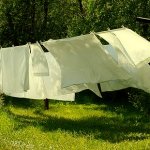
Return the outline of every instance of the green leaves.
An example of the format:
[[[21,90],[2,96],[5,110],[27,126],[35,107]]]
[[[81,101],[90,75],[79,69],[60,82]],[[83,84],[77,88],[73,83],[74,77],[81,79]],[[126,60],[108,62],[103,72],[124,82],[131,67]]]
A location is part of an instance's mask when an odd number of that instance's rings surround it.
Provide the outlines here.
[[[141,0],[100,0],[66,0],[60,1],[62,0],[42,0],[44,1],[38,0],[0,0],[0,20],[1,18],[0,27],[0,45],[5,46],[10,46],[13,44],[21,45],[27,42],[32,42],[40,40],[47,40],[51,38],[54,39],[62,38],[84,34],[88,33],[91,31],[98,31],[107,30],[108,26],[111,29],[120,27],[123,25],[137,31],[140,33],[143,31],[139,24],[135,20],[137,16],[149,17],[150,9],[150,0],[143,1]]]

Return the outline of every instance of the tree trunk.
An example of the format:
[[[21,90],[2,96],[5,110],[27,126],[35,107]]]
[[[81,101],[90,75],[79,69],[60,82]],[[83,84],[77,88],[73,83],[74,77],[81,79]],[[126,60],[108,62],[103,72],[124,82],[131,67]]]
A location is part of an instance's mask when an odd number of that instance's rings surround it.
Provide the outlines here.
[[[82,5],[82,0],[78,0],[80,10],[81,14],[84,14],[83,3]]]
[[[31,37],[31,42],[36,42],[35,33],[35,17],[36,5],[35,0],[32,0],[31,9],[31,35],[30,39]]]
[[[18,45],[17,34],[16,32],[15,34],[15,30],[14,27],[15,29],[14,25],[13,20],[11,13],[11,11],[8,7],[8,10],[6,10],[5,15],[7,19],[8,26],[9,30],[9,34],[11,42],[15,45]]]
[[[42,35],[42,37],[43,39],[47,37],[46,35],[47,31],[46,33],[47,29],[47,24],[48,12],[49,0],[45,0],[44,3],[44,18],[41,31]]]

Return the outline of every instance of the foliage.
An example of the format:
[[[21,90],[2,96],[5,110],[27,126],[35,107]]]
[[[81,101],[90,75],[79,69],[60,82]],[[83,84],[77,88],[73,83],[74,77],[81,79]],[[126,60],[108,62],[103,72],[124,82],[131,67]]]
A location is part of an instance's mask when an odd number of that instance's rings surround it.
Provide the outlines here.
[[[147,113],[145,114],[150,115],[150,94],[143,91],[139,89],[136,89],[132,88],[131,90],[130,88],[128,95],[129,93],[129,100],[134,107],[142,112]]]
[[[0,109],[3,107],[4,103],[4,95],[2,94],[0,94]]]
[[[62,0],[64,1],[58,0],[24,0],[1,0],[0,3],[0,39],[0,45],[4,47],[8,46],[25,44],[28,42],[33,42],[43,40],[62,38],[69,36],[75,36],[88,33],[93,30],[97,32],[98,31],[107,30],[107,28],[119,28],[123,25],[132,29],[136,31],[141,34],[143,32],[141,27],[135,20],[137,16],[149,17],[150,9],[150,0],[144,0],[146,1],[138,0],[100,0],[102,1],[96,0]],[[149,35],[149,33],[146,34]]]

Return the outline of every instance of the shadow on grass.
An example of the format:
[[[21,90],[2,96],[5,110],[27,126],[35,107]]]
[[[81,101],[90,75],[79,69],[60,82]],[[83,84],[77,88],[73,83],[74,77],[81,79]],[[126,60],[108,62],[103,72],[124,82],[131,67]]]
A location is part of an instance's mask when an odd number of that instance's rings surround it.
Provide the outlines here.
[[[23,98],[19,98],[7,96],[5,94],[4,99],[4,105],[7,106],[11,105],[12,106],[19,108],[38,108],[39,107],[44,108],[44,100],[36,100]]]
[[[93,95],[89,96],[93,98],[89,98],[88,91],[84,91],[86,92],[80,94],[83,96],[77,95],[77,103],[82,104],[89,104],[93,103],[102,104],[108,104],[103,106],[97,105],[97,107],[91,108],[86,108],[85,106],[85,109],[93,109],[102,111],[102,110],[107,113],[110,112],[114,112],[118,114],[118,116],[114,117],[97,117],[88,117],[88,116],[83,118],[74,120],[72,119],[68,119],[64,117],[54,117],[47,115],[44,114],[42,110],[38,110],[34,112],[36,117],[32,117],[23,115],[17,115],[12,113],[11,111],[7,110],[7,112],[16,122],[15,130],[18,130],[31,126],[38,128],[44,132],[56,131],[59,129],[62,131],[66,131],[71,133],[74,135],[75,132],[77,136],[82,136],[84,135],[88,137],[90,134],[95,139],[100,139],[114,143],[119,142],[126,140],[141,140],[149,138],[150,134],[150,118],[139,113],[132,108],[128,102],[126,104],[121,102],[122,103],[116,103],[111,101],[107,101],[101,100],[96,97]],[[15,105],[15,106],[23,108],[33,107],[37,106],[37,102],[32,100],[22,100],[22,98],[18,104],[18,99],[16,99],[16,103],[12,100]],[[40,104],[44,102],[39,102],[41,107],[43,106]],[[95,100],[94,102],[92,101]]]
[[[62,117],[54,117],[47,115],[43,114],[42,111],[37,112],[35,113],[39,115],[36,118],[22,115],[16,115],[9,111],[8,112],[14,119],[17,123],[17,125],[14,130],[19,130],[25,128],[29,126],[33,126],[45,132],[55,131],[59,129],[62,131],[66,131],[72,133],[73,135],[75,132],[77,136],[81,136],[85,135],[86,136],[91,135],[95,139],[100,139],[114,143],[120,142],[126,140],[141,140],[149,138],[150,130],[150,125],[149,123],[150,119],[139,115],[140,116],[126,116],[126,118],[120,117],[87,117],[75,120]]]
[[[44,100],[36,100],[21,98],[12,97],[4,95],[4,103],[6,106],[11,105],[15,106],[13,107],[28,108],[32,108],[39,107],[44,108]],[[100,98],[94,94],[94,93],[89,90],[84,90],[84,91],[77,93],[76,92],[75,98],[75,102],[71,102],[69,103],[85,104],[100,104],[101,102]],[[50,100],[49,99],[49,103],[55,104],[60,103],[66,104],[67,102],[67,104],[70,102],[66,101]]]

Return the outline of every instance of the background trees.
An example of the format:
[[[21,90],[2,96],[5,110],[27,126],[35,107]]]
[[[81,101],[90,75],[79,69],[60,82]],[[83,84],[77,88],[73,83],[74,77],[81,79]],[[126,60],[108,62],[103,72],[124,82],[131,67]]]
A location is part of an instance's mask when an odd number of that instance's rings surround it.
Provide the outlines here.
[[[120,26],[123,25],[132,29],[136,31],[141,34],[142,33],[142,29],[139,24],[135,20],[137,16],[149,17],[150,11],[150,0],[96,0],[49,0],[1,0],[0,3],[0,45],[4,47],[7,46],[24,44],[28,42],[34,42],[38,40],[43,40],[63,38],[70,36],[75,36],[88,33],[91,31],[99,31],[110,29],[122,27]],[[149,36],[150,31],[146,36]]]

